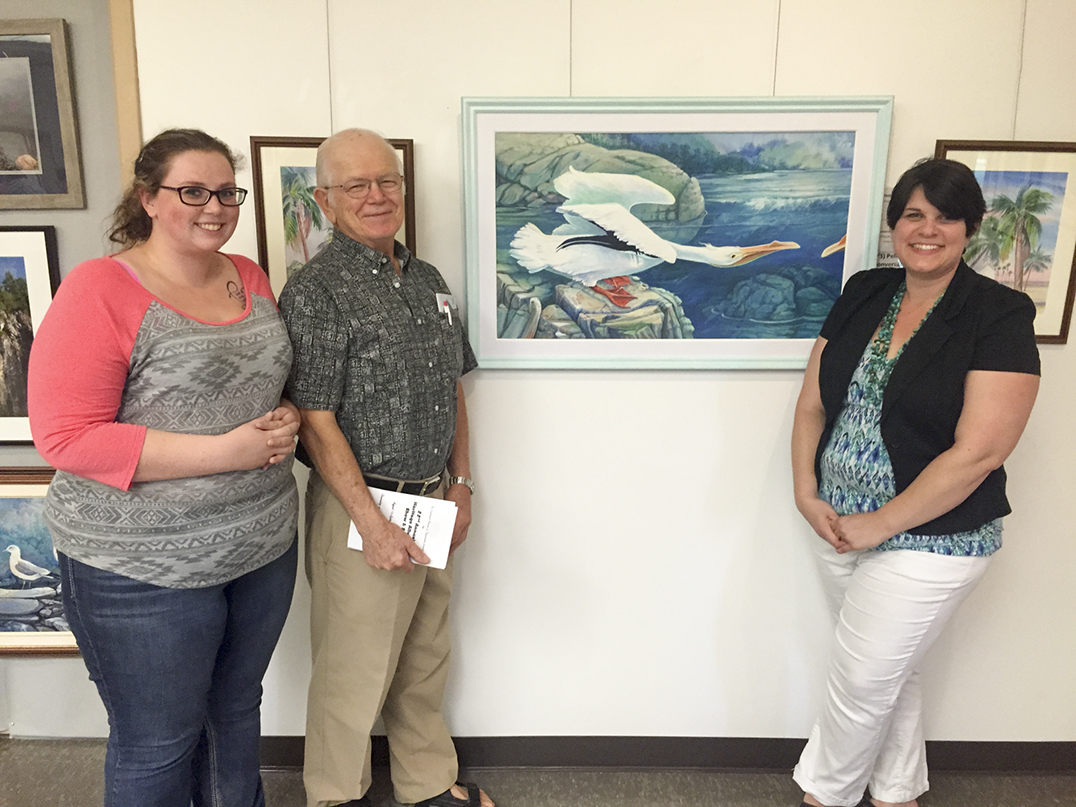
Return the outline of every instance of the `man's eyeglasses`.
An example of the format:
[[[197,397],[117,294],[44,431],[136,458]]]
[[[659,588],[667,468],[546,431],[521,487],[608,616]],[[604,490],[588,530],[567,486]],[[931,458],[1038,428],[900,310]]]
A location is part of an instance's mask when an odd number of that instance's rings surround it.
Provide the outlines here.
[[[326,186],[325,191],[337,188],[342,189],[350,198],[361,199],[366,197],[375,183],[384,194],[388,195],[398,192],[403,186],[403,177],[398,174],[389,174],[374,180],[368,179],[357,179],[341,184]]]
[[[176,191],[182,203],[191,206],[203,206],[207,205],[211,197],[216,196],[221,205],[234,207],[242,205],[249,191],[238,187],[226,188],[214,191],[198,186],[190,186],[172,187],[163,185],[159,188]]]

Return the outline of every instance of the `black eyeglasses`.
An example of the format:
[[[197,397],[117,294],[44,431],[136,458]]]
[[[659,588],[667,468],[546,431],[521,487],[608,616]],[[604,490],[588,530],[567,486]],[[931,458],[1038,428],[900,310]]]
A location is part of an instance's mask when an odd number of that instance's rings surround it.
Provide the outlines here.
[[[214,191],[198,186],[190,186],[172,187],[163,185],[159,188],[176,191],[182,203],[191,206],[203,206],[207,205],[211,197],[216,196],[221,205],[234,207],[242,205],[249,191],[238,187],[226,188]]]
[[[356,199],[365,198],[369,193],[373,185],[377,184],[381,191],[386,195],[398,192],[402,187],[404,183],[403,177],[398,174],[389,174],[376,179],[356,179],[344,184],[325,186],[325,190],[340,188],[350,197]]]

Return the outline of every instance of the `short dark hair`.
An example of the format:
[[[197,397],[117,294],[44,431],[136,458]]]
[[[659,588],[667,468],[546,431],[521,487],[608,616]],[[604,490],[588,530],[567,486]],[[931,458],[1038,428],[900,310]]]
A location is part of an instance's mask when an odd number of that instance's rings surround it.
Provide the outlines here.
[[[927,200],[949,219],[964,221],[966,233],[969,237],[977,231],[986,212],[986,205],[981,188],[971,169],[962,163],[946,159],[931,159],[920,161],[902,175],[894,187],[887,210],[887,223],[892,230],[905,210],[910,197],[916,188],[921,188]]]
[[[177,155],[190,151],[212,152],[221,154],[228,162],[234,173],[239,159],[224,142],[198,129],[169,129],[158,134],[143,146],[134,165],[134,179],[114,212],[109,237],[111,241],[124,246],[131,246],[146,241],[152,232],[152,222],[142,206],[140,196],[142,190],[155,193],[168,172],[171,162]]]

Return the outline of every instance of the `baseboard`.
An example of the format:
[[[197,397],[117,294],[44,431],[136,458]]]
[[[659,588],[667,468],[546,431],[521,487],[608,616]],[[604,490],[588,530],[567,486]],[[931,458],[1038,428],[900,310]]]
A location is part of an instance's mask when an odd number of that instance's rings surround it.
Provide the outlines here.
[[[455,739],[460,765],[467,768],[514,767],[645,768],[680,768],[755,771],[789,771],[793,767],[806,740],[774,738],[737,738],[554,736],[546,737],[468,737]],[[1039,773],[1076,773],[1076,742],[1008,742],[928,741],[927,750],[930,768],[940,771]],[[303,765],[303,737],[284,736],[262,737],[261,750],[264,768],[297,768]],[[384,736],[373,737],[373,766],[380,767],[388,765],[388,746]]]

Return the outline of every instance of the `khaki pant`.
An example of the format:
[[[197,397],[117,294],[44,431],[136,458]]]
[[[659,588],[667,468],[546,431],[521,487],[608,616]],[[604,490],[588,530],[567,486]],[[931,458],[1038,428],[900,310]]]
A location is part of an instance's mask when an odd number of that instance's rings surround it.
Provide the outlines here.
[[[444,571],[416,566],[412,572],[374,570],[366,564],[363,554],[346,546],[350,517],[316,472],[311,475],[307,493],[306,526],[306,572],[312,588],[311,627],[313,667],[308,700],[304,778],[309,807],[326,807],[362,797],[371,784],[371,730],[379,713],[383,718],[390,748],[392,778],[397,801],[411,803],[442,793],[456,781],[458,766],[455,750],[440,708],[449,668],[450,638],[448,615],[453,561]]]

